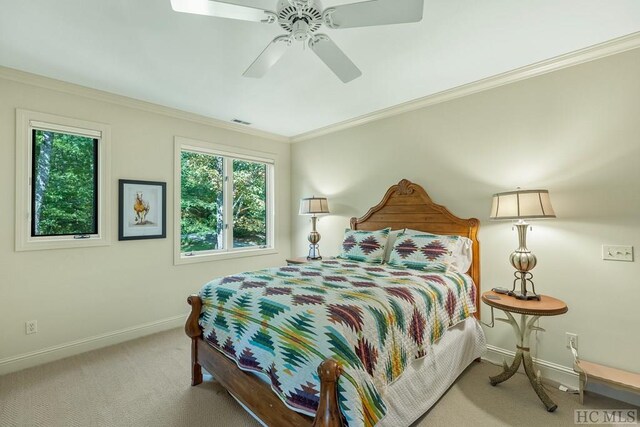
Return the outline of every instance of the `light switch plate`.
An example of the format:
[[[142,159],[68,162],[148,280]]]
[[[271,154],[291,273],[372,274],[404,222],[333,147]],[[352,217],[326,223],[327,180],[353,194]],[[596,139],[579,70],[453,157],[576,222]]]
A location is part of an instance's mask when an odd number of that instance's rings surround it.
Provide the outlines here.
[[[622,261],[633,262],[634,259],[633,254],[633,246],[615,245],[602,245],[602,259],[605,260]]]

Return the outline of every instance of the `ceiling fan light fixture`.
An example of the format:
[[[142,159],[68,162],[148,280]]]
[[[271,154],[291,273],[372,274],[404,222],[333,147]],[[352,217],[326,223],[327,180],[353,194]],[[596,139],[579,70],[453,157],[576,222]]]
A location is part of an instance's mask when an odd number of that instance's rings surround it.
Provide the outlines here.
[[[298,19],[292,26],[292,36],[295,40],[300,41],[305,41],[309,37],[310,29],[309,24],[303,19]]]

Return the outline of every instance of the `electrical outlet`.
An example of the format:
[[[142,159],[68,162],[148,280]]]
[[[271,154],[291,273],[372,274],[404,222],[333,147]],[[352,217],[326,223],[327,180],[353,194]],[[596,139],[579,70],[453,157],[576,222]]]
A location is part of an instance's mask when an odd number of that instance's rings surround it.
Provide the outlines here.
[[[573,345],[573,347],[577,352],[578,348],[578,335],[576,334],[567,332],[566,335],[566,346],[569,350]]]
[[[25,323],[26,329],[26,334],[34,334],[38,332],[37,327],[37,320],[30,320]]]
[[[622,261],[633,262],[633,246],[615,245],[602,245],[602,260]]]

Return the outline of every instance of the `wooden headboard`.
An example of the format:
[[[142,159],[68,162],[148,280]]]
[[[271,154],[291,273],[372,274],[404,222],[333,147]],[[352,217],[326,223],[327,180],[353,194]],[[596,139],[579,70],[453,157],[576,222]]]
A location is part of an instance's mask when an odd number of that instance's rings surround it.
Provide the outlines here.
[[[480,317],[480,254],[477,236],[479,225],[479,220],[475,218],[463,219],[454,215],[445,207],[434,203],[424,189],[419,185],[404,179],[397,184],[390,187],[379,204],[373,207],[363,216],[359,218],[352,217],[350,223],[352,230],[375,230],[390,227],[394,230],[408,228],[443,235],[458,235],[467,237],[473,241],[473,261],[468,273],[476,284],[476,317]]]

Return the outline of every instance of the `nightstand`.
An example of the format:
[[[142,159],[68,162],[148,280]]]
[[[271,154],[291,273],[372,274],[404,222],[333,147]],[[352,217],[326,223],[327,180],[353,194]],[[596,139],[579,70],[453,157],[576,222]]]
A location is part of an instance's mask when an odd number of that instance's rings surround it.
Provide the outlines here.
[[[567,306],[563,301],[542,294],[540,300],[519,300],[514,297],[489,291],[482,294],[482,301],[492,308],[492,323],[488,326],[493,327],[493,307],[502,310],[508,319],[496,319],[510,324],[515,332],[517,342],[515,357],[510,367],[505,364],[503,372],[495,376],[490,377],[490,383],[494,386],[512,377],[518,369],[522,362],[527,376],[534,390],[549,412],[555,411],[557,405],[551,400],[542,387],[540,379],[535,373],[529,347],[531,331],[545,331],[534,324],[542,316],[554,316],[564,314],[569,310]],[[520,314],[520,322],[516,321],[512,313]]]

